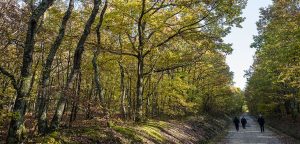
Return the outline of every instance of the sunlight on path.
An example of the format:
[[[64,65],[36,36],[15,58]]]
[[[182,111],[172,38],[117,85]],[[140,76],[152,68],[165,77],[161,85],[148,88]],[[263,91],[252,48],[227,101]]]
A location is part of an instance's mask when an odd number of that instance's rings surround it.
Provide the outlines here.
[[[234,125],[232,123],[231,125],[228,132],[228,135],[227,135],[222,143],[225,144],[279,144],[281,143],[279,139],[276,137],[275,133],[271,131],[267,128],[265,128],[265,132],[263,133],[260,132],[260,129],[258,124],[255,119],[249,116],[250,115],[245,115],[245,117],[247,120],[247,122],[246,129],[243,129],[240,124],[240,130],[237,132],[235,129]]]

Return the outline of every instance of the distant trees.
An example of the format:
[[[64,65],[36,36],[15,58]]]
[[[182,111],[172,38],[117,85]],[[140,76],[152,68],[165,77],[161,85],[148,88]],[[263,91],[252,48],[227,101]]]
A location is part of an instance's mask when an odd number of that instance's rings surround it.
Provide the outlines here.
[[[148,118],[163,116],[182,116],[190,114],[213,113],[229,113],[239,110],[243,100],[242,92],[232,86],[232,75],[225,61],[225,55],[232,51],[231,46],[223,42],[222,38],[228,34],[232,26],[239,26],[243,19],[240,15],[246,4],[245,0],[229,1],[225,0],[201,1],[159,1],[133,0],[128,1],[118,0],[58,1],[50,0],[18,2],[11,1],[1,3],[1,15],[0,31],[1,35],[0,72],[1,120],[6,121],[11,118],[11,123],[7,142],[11,143],[20,142],[27,129],[23,124],[25,116],[37,119],[38,133],[47,134],[48,130],[56,130],[61,125],[72,126],[72,122],[80,118],[107,117],[121,115],[123,119],[139,122]]]
[[[247,71],[248,83],[245,93],[247,97],[249,109],[254,113],[262,112],[269,115],[276,115],[283,116],[292,115],[295,120],[300,111],[299,77],[300,67],[300,38],[299,34],[300,26],[299,28],[300,20],[299,1],[287,0],[281,1],[274,1],[270,7],[261,10],[261,19],[256,23],[259,31],[259,35],[254,37],[255,42],[251,46],[257,49],[254,63],[248,72]]]

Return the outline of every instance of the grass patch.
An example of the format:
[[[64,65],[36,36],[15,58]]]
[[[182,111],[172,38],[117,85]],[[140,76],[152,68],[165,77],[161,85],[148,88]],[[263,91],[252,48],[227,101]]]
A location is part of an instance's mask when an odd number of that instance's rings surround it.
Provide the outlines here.
[[[103,132],[103,131],[99,129],[87,128],[86,127],[83,131],[82,135],[88,137],[93,140],[97,140],[106,138],[108,136],[104,133]]]
[[[60,132],[56,131],[54,132],[53,132],[46,136],[42,137],[40,137],[36,138],[35,142],[38,143],[53,144],[69,143],[71,143],[70,139],[69,138],[69,137],[62,135]]]
[[[93,127],[76,127],[65,129],[61,129],[57,131],[51,133],[46,136],[40,136],[35,138],[31,143],[60,144],[66,143],[70,144],[87,143],[106,143],[110,142],[117,143],[121,143],[115,137],[103,128],[97,127],[99,126],[95,126]]]
[[[169,126],[167,122],[163,121],[150,121],[144,125],[154,127],[161,128],[168,128]]]
[[[113,126],[112,128],[116,131],[118,132],[128,139],[132,140],[132,143],[137,142],[142,142],[142,139],[137,135],[136,134],[134,130],[130,128],[118,126]]]
[[[142,130],[148,134],[148,135],[152,137],[157,141],[162,142],[166,140],[162,137],[162,136],[160,132],[160,128],[159,130],[158,128],[146,125],[147,126],[142,126],[141,129]]]

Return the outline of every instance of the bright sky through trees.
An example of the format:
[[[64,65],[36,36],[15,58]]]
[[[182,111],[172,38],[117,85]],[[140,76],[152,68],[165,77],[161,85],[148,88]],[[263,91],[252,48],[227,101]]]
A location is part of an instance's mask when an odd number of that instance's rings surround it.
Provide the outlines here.
[[[224,39],[228,43],[232,43],[234,51],[231,55],[227,56],[227,63],[229,64],[230,68],[234,73],[234,78],[235,86],[239,87],[243,90],[246,84],[246,78],[244,78],[244,70],[247,70],[253,62],[253,56],[255,52],[255,49],[250,48],[250,45],[253,41],[253,35],[257,35],[256,24],[257,20],[258,22],[259,16],[259,8],[264,7],[265,7],[271,4],[273,2],[270,0],[248,0],[247,8],[243,10],[243,15],[246,19],[242,24],[243,28],[233,28],[231,33]]]

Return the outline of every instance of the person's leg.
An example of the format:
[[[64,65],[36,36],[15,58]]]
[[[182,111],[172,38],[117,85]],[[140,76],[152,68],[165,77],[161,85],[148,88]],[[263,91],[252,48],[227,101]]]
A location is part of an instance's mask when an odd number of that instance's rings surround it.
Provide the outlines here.
[[[262,132],[262,128],[263,128],[261,124],[260,127],[261,132]]]
[[[264,133],[264,125],[262,125],[262,130]]]

